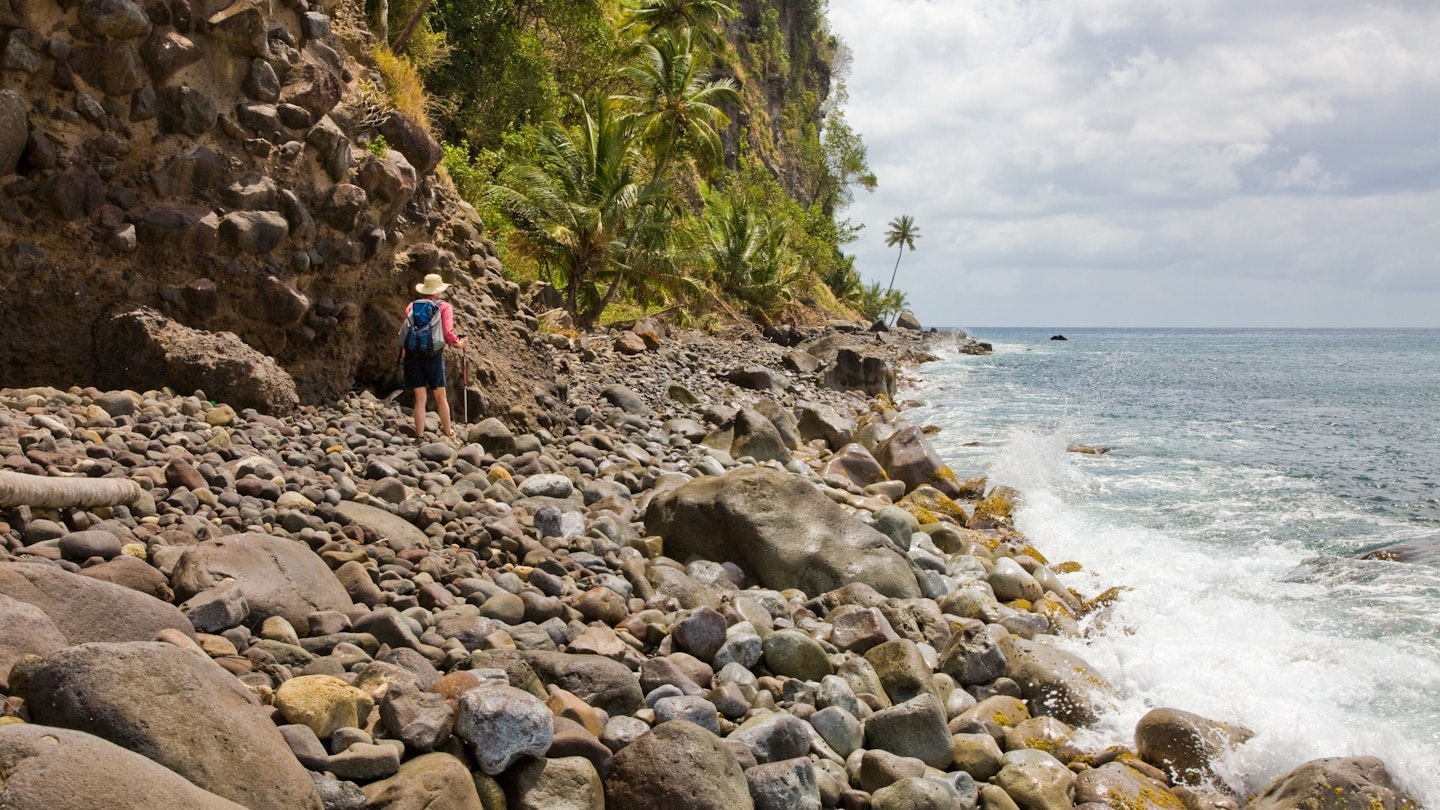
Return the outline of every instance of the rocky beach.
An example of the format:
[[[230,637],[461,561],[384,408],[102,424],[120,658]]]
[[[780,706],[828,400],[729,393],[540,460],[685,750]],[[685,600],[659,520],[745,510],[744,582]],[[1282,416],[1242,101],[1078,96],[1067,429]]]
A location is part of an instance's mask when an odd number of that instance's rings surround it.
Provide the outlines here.
[[[1011,525],[1016,493],[948,467],[905,413],[905,377],[937,352],[986,350],[963,336],[834,326],[713,335],[641,321],[627,330],[578,338],[538,333],[554,365],[545,428],[489,417],[461,427],[457,440],[407,435],[410,414],[394,400],[363,392],[275,417],[196,390],[0,389],[0,806],[11,808],[877,808],[1163,808],[1418,807],[1375,758],[1357,756],[1302,763],[1257,796],[1232,795],[1210,778],[1209,764],[1251,733],[1172,707],[1157,707],[1137,725],[1133,746],[1087,749],[1074,733],[1105,713],[1115,690],[1084,661],[1050,643],[1082,629],[1116,594],[1073,592],[1062,578],[1086,561],[1051,561]]]

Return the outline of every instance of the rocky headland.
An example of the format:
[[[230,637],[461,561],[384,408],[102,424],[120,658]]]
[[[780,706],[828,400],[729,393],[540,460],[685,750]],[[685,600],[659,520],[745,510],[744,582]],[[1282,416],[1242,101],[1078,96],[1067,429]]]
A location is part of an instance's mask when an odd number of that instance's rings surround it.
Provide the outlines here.
[[[1051,563],[1011,525],[1015,493],[950,470],[902,408],[906,370],[940,352],[985,349],[957,335],[794,328],[729,336],[675,332],[643,320],[621,334],[544,338],[553,352],[552,424],[523,430],[491,416],[463,426],[463,440],[407,436],[408,413],[395,402],[362,392],[277,417],[198,392],[36,388],[0,390],[0,802],[12,808],[815,808],[1059,810],[1073,806],[1143,808],[1417,807],[1374,758],[1306,762],[1257,796],[1235,795],[1211,777],[1210,762],[1251,734],[1174,708],[1157,708],[1138,724],[1133,745],[1089,750],[1073,734],[1105,712],[1116,691],[1084,661],[1052,644],[1115,595],[1074,593],[1060,577],[1078,563]]]

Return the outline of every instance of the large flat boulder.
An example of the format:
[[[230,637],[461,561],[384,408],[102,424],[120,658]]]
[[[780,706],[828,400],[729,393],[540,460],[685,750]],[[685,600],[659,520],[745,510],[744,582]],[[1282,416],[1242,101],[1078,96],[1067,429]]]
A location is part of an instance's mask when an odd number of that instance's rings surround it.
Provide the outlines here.
[[[48,655],[30,677],[26,705],[35,722],[94,734],[155,761],[202,788],[254,810],[321,810],[321,801],[311,778],[295,757],[275,724],[235,677],[206,657],[164,642],[131,642],[122,644],[93,643],[74,646]],[[138,806],[127,801],[114,806]]]
[[[89,810],[102,807],[141,807],[151,810],[243,810],[243,806],[198,787],[162,765],[104,739],[80,731],[32,724],[0,725],[0,799],[0,806],[12,810]]]
[[[163,629],[174,629],[193,636],[192,624],[176,607],[139,591],[101,580],[71,573],[51,565],[40,563],[0,563],[0,595],[35,606],[41,610],[70,644],[98,641],[116,642],[152,640]]]
[[[182,601],[232,580],[236,582],[250,609],[247,621],[255,624],[271,616],[282,616],[303,635],[308,628],[308,616],[319,611],[345,611],[353,605],[345,587],[320,557],[306,545],[298,541],[261,533],[244,533],[205,541],[186,549],[175,566],[171,579],[177,598]]]
[[[145,307],[114,316],[97,329],[97,363],[103,387],[138,389],[168,387],[183,392],[202,390],[213,400],[227,402],[237,409],[251,407],[264,413],[279,414],[289,413],[299,403],[293,378],[272,358],[254,349],[231,332],[211,333],[187,327]]]
[[[416,526],[403,518],[384,509],[352,501],[342,501],[335,509],[355,522],[375,530],[385,541],[387,545],[396,551],[427,547],[432,545],[430,538]]]
[[[646,513],[647,530],[664,538],[665,555],[683,561],[696,557],[737,564],[763,586],[776,589],[796,588],[808,594],[820,594],[853,582],[864,582],[890,598],[915,598],[922,595],[909,564],[884,535],[855,519],[801,477],[764,467],[743,469],[720,476],[699,478],[655,498]]]

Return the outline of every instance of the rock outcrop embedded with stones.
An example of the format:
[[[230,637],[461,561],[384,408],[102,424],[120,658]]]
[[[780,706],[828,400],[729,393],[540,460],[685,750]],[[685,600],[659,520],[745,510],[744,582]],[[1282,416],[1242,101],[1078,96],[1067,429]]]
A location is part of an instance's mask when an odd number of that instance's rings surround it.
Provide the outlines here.
[[[37,0],[0,6],[0,275],[0,307],[21,330],[0,345],[0,378],[10,385],[71,384],[206,391],[211,398],[274,413],[367,386],[385,393],[400,386],[394,337],[404,305],[425,273],[442,272],[452,283],[460,330],[472,334],[473,409],[529,424],[553,419],[556,402],[539,403],[551,376],[548,351],[514,285],[501,279],[499,262],[477,216],[435,172],[443,151],[433,136],[388,103],[355,6],[235,1],[217,3]],[[205,336],[184,339],[189,348],[260,355],[245,366],[266,369],[250,392],[232,369],[164,341],[116,338],[112,318],[142,308]]]

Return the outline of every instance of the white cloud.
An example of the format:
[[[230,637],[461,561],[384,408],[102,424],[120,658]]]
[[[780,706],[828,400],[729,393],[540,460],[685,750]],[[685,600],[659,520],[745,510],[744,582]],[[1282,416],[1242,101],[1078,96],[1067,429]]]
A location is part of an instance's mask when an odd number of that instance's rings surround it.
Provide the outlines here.
[[[897,285],[908,291],[923,322],[941,324],[1440,325],[1440,98],[1440,7],[1420,3],[1277,0],[1261,4],[1227,0],[1057,0],[1040,4],[1018,0],[830,0],[831,25],[854,51],[847,118],[864,137],[881,187],[859,198],[847,214],[867,227],[853,248],[866,278],[887,280],[895,254],[882,246],[885,223],[902,213],[914,214],[923,237],[902,261]],[[1216,291],[1251,289],[1260,298],[1239,306]],[[974,290],[988,294],[983,308],[968,300]]]

